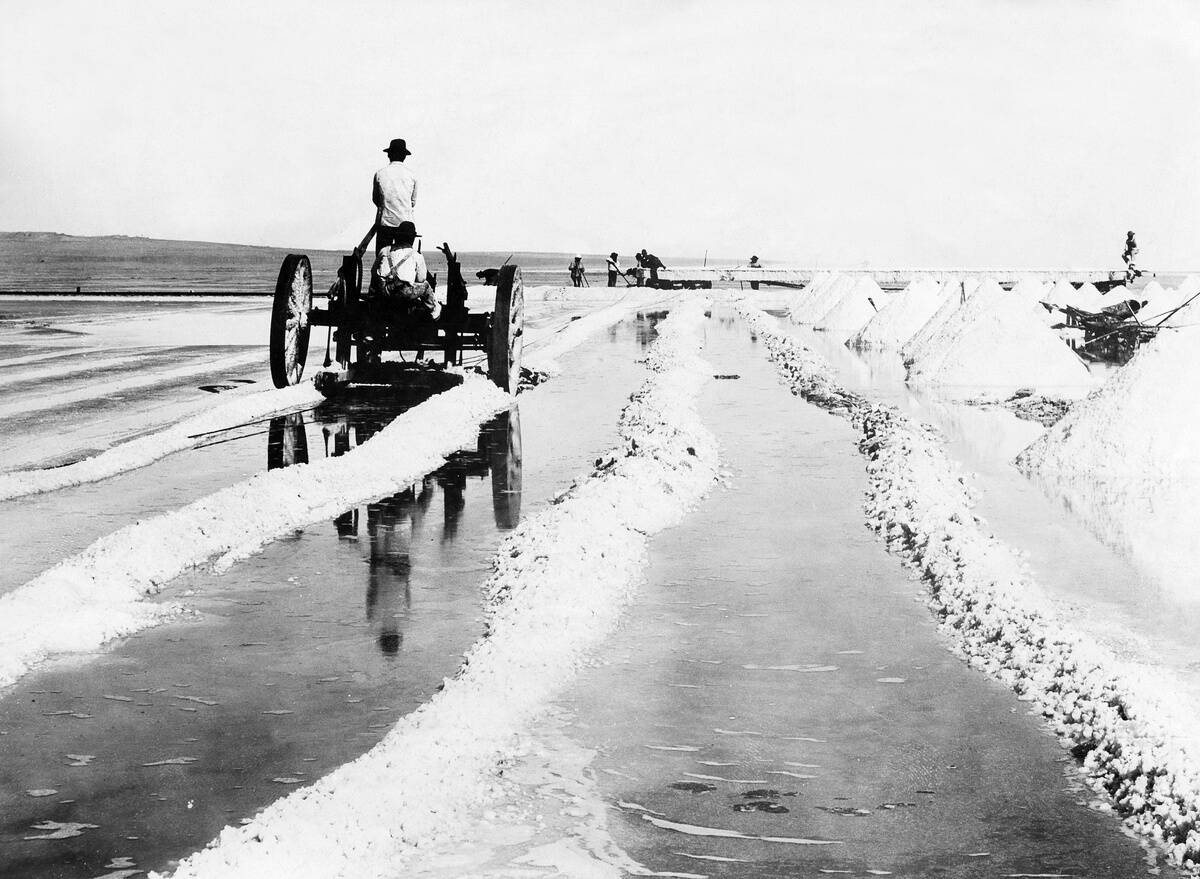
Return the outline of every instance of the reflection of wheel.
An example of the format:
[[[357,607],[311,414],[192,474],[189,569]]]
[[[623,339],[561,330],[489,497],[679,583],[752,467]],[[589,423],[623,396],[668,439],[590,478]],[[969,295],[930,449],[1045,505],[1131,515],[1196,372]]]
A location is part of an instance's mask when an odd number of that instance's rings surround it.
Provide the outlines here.
[[[492,422],[494,429],[489,431],[488,462],[491,474],[494,516],[497,527],[503,530],[515,528],[520,519],[522,488],[522,454],[519,409],[515,408],[500,415]]]
[[[279,469],[297,464],[307,464],[309,459],[304,419],[302,413],[293,413],[271,419],[268,432],[267,470]]]
[[[498,276],[494,313],[492,319],[492,329],[488,353],[488,377],[500,388],[511,393],[516,391],[519,382],[523,329],[523,286],[519,267],[512,265],[502,267]]]
[[[298,383],[303,372],[308,348],[310,327],[308,321],[313,289],[311,267],[307,256],[300,254],[289,254],[282,264],[275,291],[270,331],[270,363],[272,379],[277,389]]]

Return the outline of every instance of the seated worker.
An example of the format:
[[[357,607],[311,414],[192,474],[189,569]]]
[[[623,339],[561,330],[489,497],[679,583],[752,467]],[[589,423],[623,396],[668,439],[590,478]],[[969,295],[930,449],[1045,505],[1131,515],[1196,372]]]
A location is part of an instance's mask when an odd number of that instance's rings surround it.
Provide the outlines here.
[[[415,249],[416,231],[413,222],[405,221],[398,225],[395,246],[385,246],[379,253],[372,269],[368,296],[386,308],[389,317],[406,317],[436,319],[440,313],[440,306],[435,298],[423,255]]]

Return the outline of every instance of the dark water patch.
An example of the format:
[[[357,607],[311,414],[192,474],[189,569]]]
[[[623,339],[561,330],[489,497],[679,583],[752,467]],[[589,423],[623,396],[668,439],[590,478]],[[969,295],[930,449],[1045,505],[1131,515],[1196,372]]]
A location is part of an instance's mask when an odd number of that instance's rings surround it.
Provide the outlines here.
[[[710,784],[695,782],[682,781],[673,783],[669,786],[673,789],[693,793],[706,793],[716,790],[716,786]]]
[[[237,386],[233,384],[208,384],[208,385],[199,385],[197,389],[211,393],[218,393],[229,390],[234,390]]]

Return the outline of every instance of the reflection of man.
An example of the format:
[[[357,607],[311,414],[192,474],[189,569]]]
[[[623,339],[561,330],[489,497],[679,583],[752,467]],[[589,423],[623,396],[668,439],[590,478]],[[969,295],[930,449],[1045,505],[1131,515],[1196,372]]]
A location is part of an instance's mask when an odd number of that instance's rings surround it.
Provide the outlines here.
[[[386,655],[398,654],[402,642],[400,619],[411,606],[410,576],[411,572],[411,561],[402,537],[397,532],[399,524],[412,509],[414,501],[412,488],[367,507],[368,531],[370,543],[368,586],[366,601],[366,616],[375,631],[380,649]]]
[[[377,208],[377,221],[376,242],[377,252],[386,246],[390,246],[396,243],[399,226],[405,221],[413,222],[417,183],[415,176],[404,164],[405,158],[411,154],[407,149],[405,139],[392,139],[386,151],[390,163],[375,173],[373,184],[372,199]]]

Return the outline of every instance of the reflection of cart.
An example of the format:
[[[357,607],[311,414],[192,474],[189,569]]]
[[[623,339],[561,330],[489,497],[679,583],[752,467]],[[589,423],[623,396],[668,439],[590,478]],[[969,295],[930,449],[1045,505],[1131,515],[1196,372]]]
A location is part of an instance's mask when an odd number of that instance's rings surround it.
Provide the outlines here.
[[[495,521],[498,528],[506,530],[516,527],[520,517],[522,489],[522,453],[519,411],[514,407],[481,426],[476,449],[457,451],[448,456],[445,464],[424,478],[441,487],[445,500],[445,522],[447,530],[452,531],[456,525],[467,477],[490,477]],[[308,413],[300,412],[274,417],[269,424],[267,454],[268,470],[309,463],[308,424],[319,425],[325,441],[325,454],[335,458],[364,443],[385,426],[398,413],[366,407],[349,407],[330,401]],[[338,528],[348,534],[357,532],[358,515],[355,507],[338,518]]]
[[[1084,340],[1076,352],[1086,358],[1123,364],[1133,357],[1140,345],[1153,339],[1159,327],[1141,323],[1136,315],[1138,309],[1131,306],[1135,299],[1115,304],[1099,312],[1090,312],[1071,306],[1061,307],[1062,312],[1066,315],[1065,327],[1080,329],[1084,332]]]
[[[290,253],[282,263],[275,292],[270,333],[270,366],[276,388],[298,383],[304,370],[311,326],[329,326],[337,370],[318,373],[316,386],[328,395],[354,385],[419,384],[430,381],[431,370],[419,363],[427,352],[442,352],[445,365],[461,365],[463,351],[485,351],[488,377],[505,391],[515,392],[519,378],[523,319],[523,291],[519,267],[509,264],[499,270],[493,312],[470,312],[467,307],[467,291],[456,256],[445,243],[441,249],[447,261],[446,302],[439,318],[398,318],[388,302],[363,295],[363,255],[374,233],[374,226],[356,249],[344,257],[323,309],[313,306],[313,273],[307,255]],[[412,362],[383,361],[384,352],[413,352]],[[439,390],[457,381],[443,373]],[[327,347],[326,368],[332,363]]]

